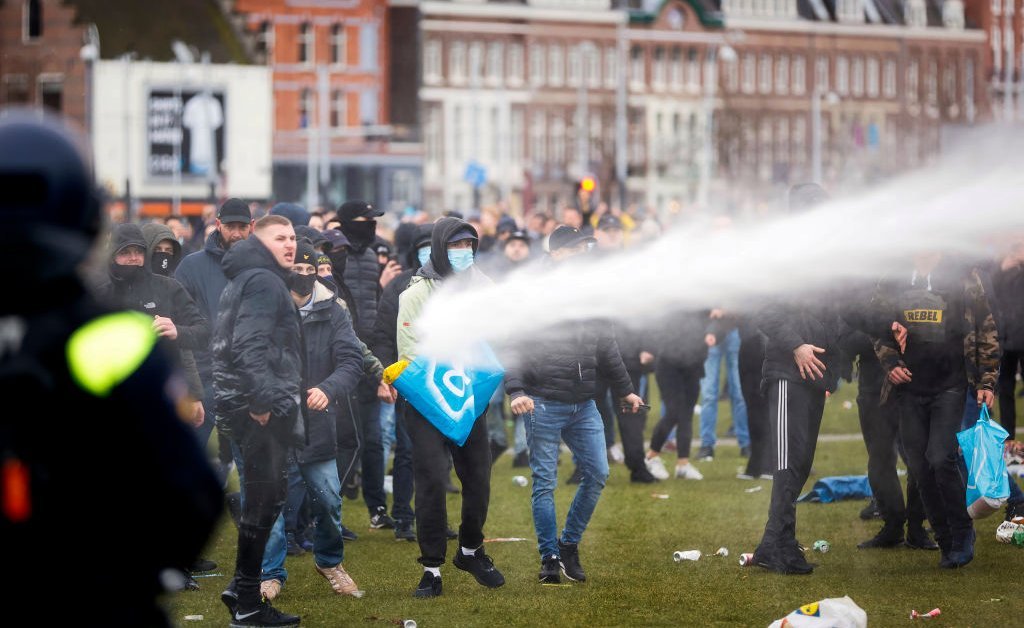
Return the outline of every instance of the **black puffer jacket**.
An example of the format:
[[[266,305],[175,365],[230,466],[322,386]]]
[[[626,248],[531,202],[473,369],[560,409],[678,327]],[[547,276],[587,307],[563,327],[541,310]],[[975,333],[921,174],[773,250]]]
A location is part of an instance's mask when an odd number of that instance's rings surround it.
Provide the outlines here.
[[[214,369],[215,411],[219,429],[240,432],[255,424],[248,414],[272,413],[269,425],[280,441],[296,444],[293,434],[300,405],[300,385],[302,378],[302,357],[299,316],[286,284],[290,271],[279,266],[271,253],[254,235],[247,240],[234,244],[224,256],[223,269],[229,282],[222,295],[212,345]]]
[[[841,358],[840,339],[840,320],[837,310],[825,303],[836,301],[825,295],[819,295],[819,304],[812,305],[772,303],[761,309],[756,315],[755,324],[765,337],[765,359],[762,372],[763,384],[773,380],[784,379],[798,383],[805,382],[823,390],[834,391],[838,382]],[[827,366],[823,378],[811,381],[802,379],[794,358],[793,351],[804,343],[825,349],[825,353],[815,355]]]
[[[373,337],[376,322],[379,299],[381,293],[380,282],[381,268],[375,251],[370,246],[362,249],[352,249],[348,253],[344,271],[344,282],[351,294],[352,302],[348,305],[354,310],[355,330],[360,339],[372,347]]]
[[[659,363],[682,367],[690,367],[703,364],[709,351],[704,338],[708,333],[708,309],[700,311],[677,312],[663,319],[651,334],[657,349],[653,351]]]
[[[1019,265],[1005,270],[1000,268],[992,274],[992,281],[994,293],[995,308],[998,312],[999,342],[1004,351],[1024,351],[1024,266]]]
[[[507,365],[505,389],[512,399],[525,395],[566,403],[578,403],[593,399],[596,393],[596,381],[599,374],[608,381],[615,396],[620,398],[634,392],[630,379],[623,362],[611,323],[603,321],[568,322],[547,330],[511,352],[505,359]]]
[[[303,389],[318,388],[328,396],[329,404],[323,412],[306,409],[308,445],[296,455],[300,463],[318,462],[335,458],[337,452],[336,419],[340,404],[350,404],[350,393],[354,392],[363,374],[363,356],[347,310],[338,303],[334,294],[326,287],[318,283],[314,287],[311,310],[302,317],[302,330],[305,348],[306,372]]]

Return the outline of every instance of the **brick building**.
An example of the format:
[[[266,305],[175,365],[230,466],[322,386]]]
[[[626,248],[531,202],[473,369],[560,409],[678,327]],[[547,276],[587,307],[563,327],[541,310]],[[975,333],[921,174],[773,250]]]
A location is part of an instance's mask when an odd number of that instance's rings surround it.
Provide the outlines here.
[[[969,25],[983,30],[988,36],[989,49],[984,58],[984,75],[989,82],[993,103],[993,114],[996,119],[1011,122],[1024,120],[1024,2],[1020,0],[965,0],[965,10],[966,20]]]
[[[397,137],[391,125],[390,85],[389,7],[381,0],[235,0],[232,9],[254,41],[256,56],[272,70],[274,95],[273,179],[275,199],[317,205],[336,206],[347,199],[364,198],[393,209],[419,201],[420,147],[410,138]],[[411,50],[415,51],[415,41],[410,41]]]

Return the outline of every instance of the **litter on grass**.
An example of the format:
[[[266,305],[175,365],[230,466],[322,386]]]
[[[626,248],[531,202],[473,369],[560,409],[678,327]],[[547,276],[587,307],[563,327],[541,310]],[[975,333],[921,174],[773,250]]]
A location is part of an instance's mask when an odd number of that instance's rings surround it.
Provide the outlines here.
[[[911,619],[928,619],[938,617],[941,613],[940,608],[935,608],[930,611],[922,614],[915,610],[912,610],[910,616]]]
[[[761,491],[763,487],[760,485],[758,485],[744,490],[745,493],[753,493]]]
[[[501,537],[499,538],[485,539],[484,542],[487,543],[515,542],[520,542],[530,540],[526,538],[512,537]]]
[[[867,613],[847,596],[840,598],[829,598],[805,605],[795,610],[785,617],[777,620],[768,626],[771,628],[867,628]]]
[[[671,495],[667,494],[659,494],[655,493],[650,495],[652,498],[661,499],[669,499]]]

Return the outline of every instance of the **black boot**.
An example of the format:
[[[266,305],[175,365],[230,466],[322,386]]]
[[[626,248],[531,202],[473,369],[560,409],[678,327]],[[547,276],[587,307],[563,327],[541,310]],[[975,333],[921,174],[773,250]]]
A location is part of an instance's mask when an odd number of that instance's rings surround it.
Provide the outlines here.
[[[887,548],[892,548],[903,544],[904,540],[903,526],[901,522],[899,525],[894,525],[886,524],[881,529],[874,537],[857,545],[858,549]]]

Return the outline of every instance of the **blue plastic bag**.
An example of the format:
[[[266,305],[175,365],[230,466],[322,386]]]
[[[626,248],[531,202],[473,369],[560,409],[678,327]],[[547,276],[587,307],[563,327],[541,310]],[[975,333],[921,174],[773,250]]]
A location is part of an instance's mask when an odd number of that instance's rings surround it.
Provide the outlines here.
[[[406,398],[408,402],[446,437],[461,447],[465,444],[477,418],[486,411],[490,399],[503,380],[504,370],[491,349],[481,344],[471,361],[472,367],[444,364],[425,356],[418,357],[408,365],[394,383],[395,388]]]
[[[973,519],[979,519],[991,515],[1004,505],[1009,495],[1009,488],[1006,464],[1003,456],[1004,442],[1008,437],[1007,431],[991,420],[986,406],[982,404],[980,418],[974,426],[958,433],[957,436],[968,471],[967,480],[966,500],[968,512]]]
[[[797,502],[811,502],[830,503],[834,501],[849,499],[863,499],[872,497],[872,492],[866,475],[854,476],[836,476],[821,478],[814,485],[811,490],[799,498]]]

